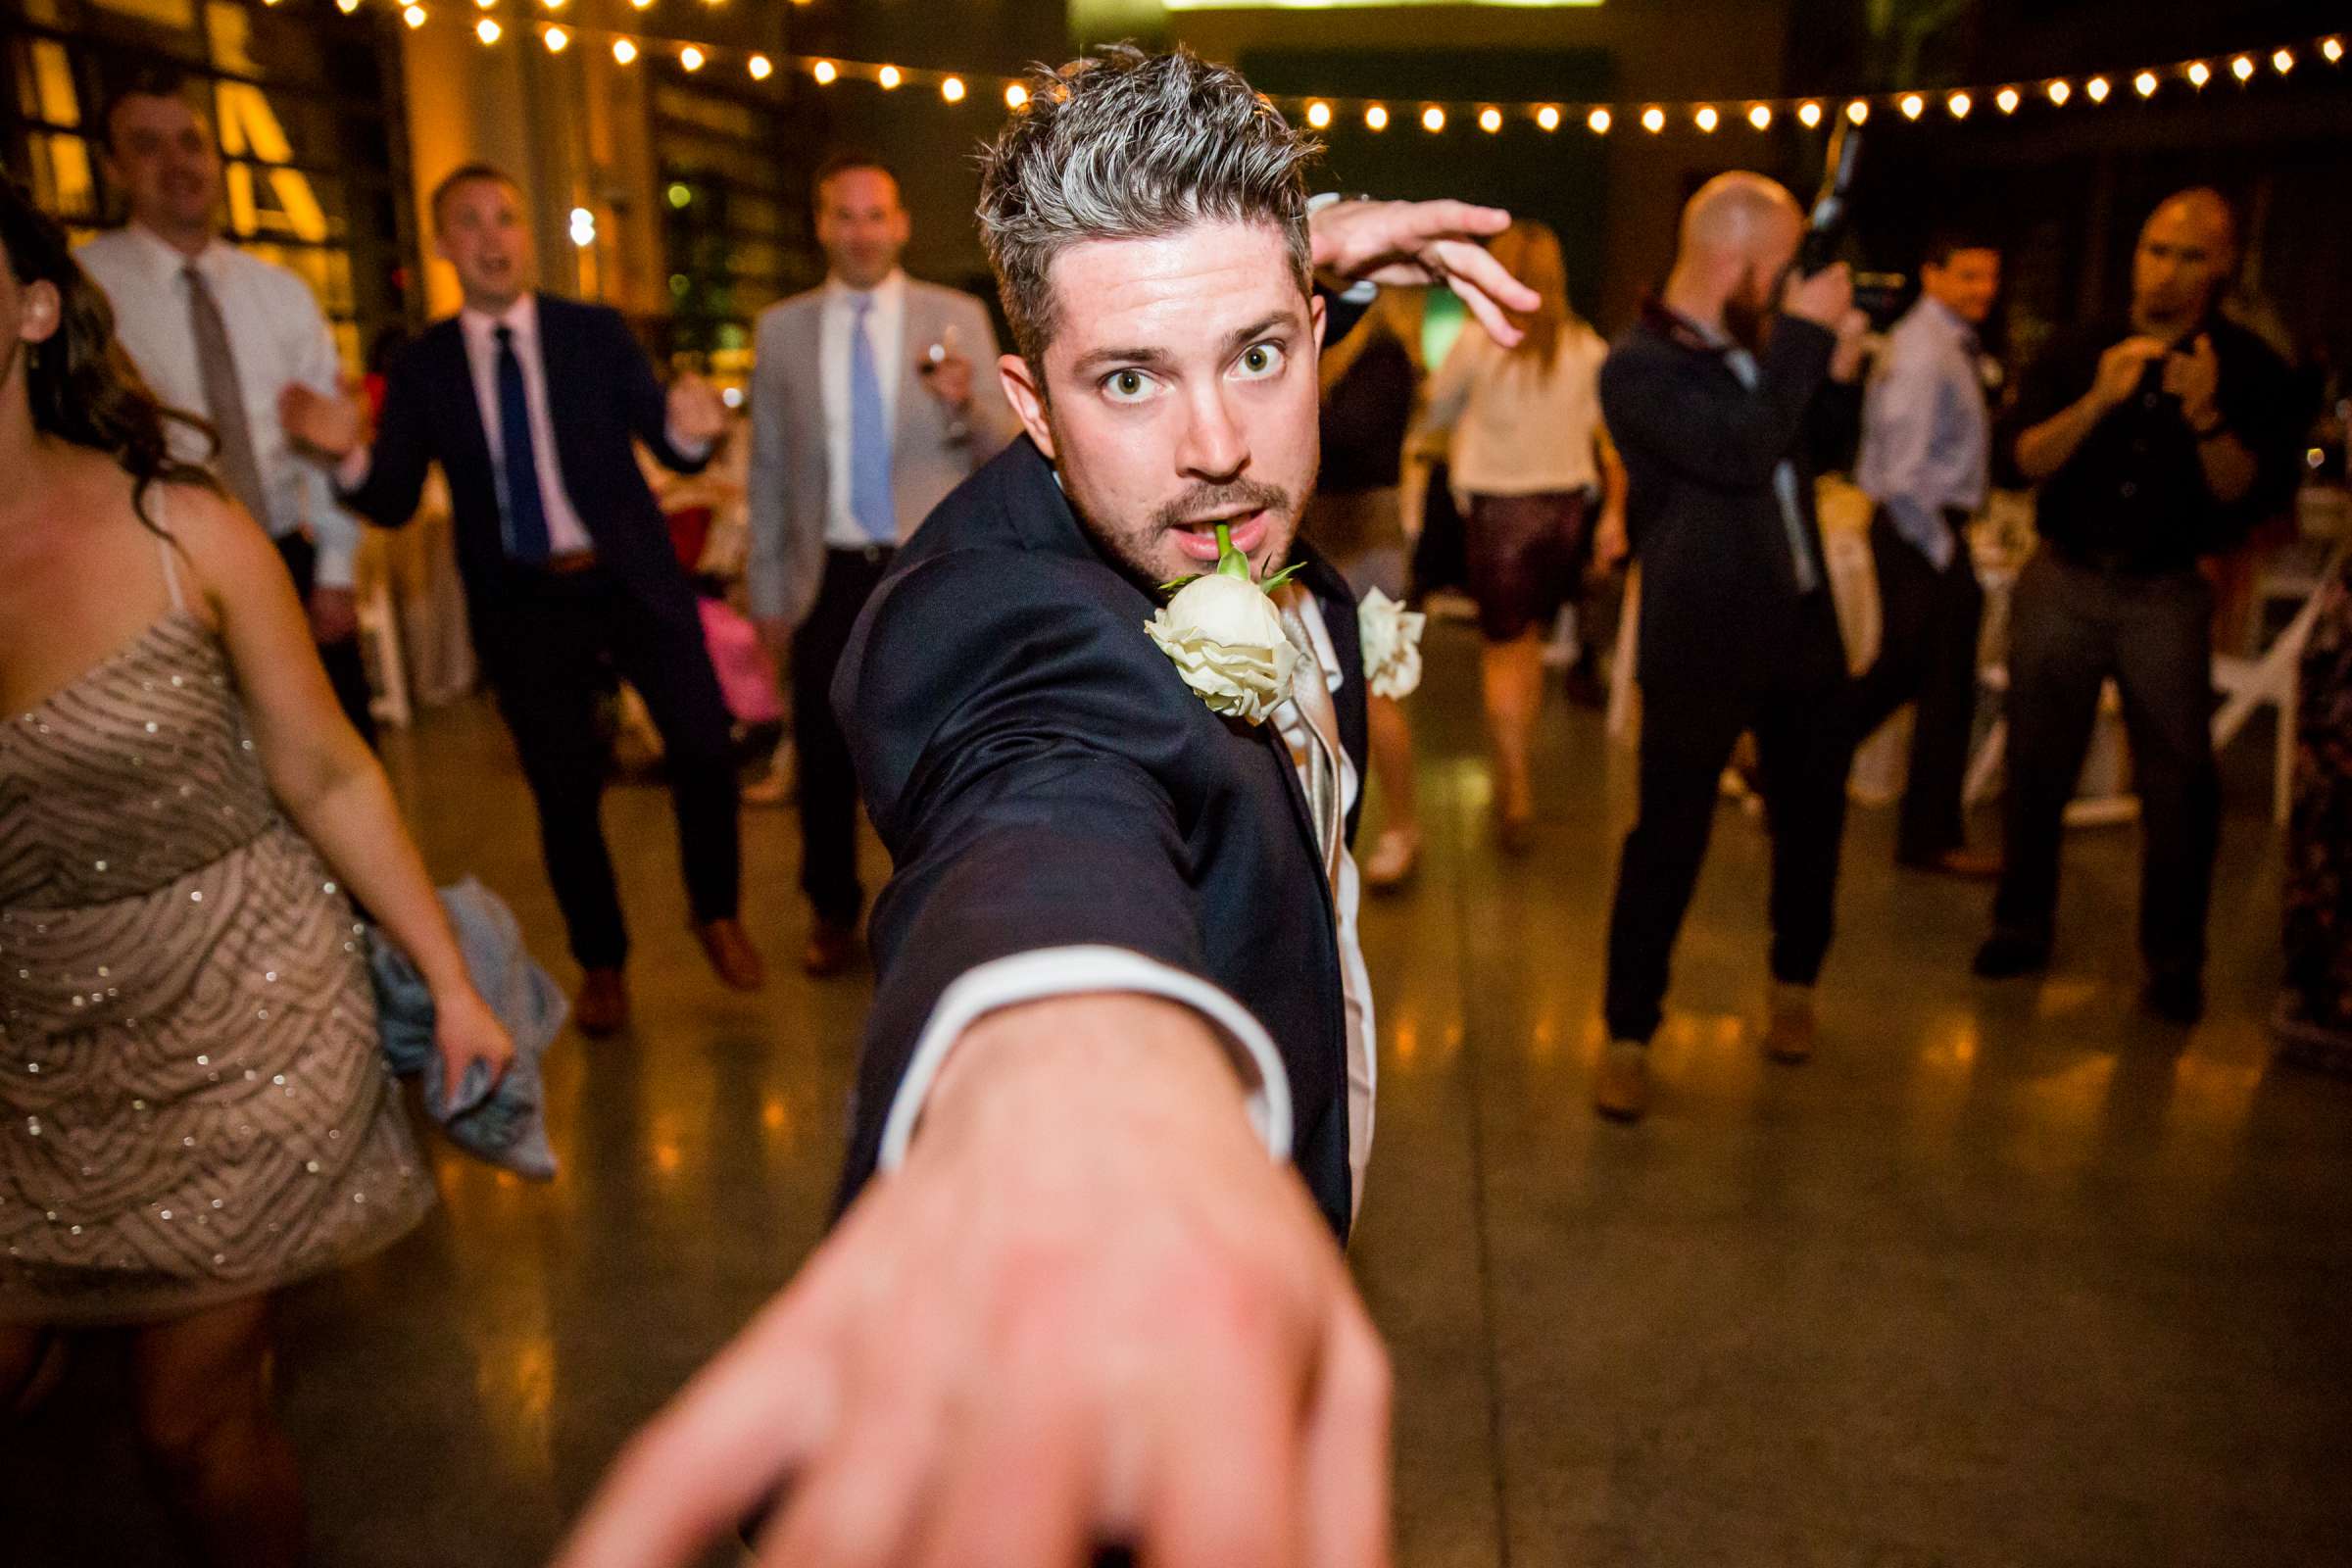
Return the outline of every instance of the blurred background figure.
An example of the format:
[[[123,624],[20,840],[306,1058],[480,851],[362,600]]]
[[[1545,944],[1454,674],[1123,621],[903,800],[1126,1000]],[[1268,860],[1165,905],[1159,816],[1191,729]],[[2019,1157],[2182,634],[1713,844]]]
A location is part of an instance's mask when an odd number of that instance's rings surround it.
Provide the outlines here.
[[[1508,350],[1477,326],[1465,330],[1432,380],[1418,432],[1448,430],[1448,484],[1464,499],[1469,581],[1485,642],[1481,682],[1494,768],[1494,799],[1498,842],[1508,854],[1530,850],[1535,807],[1529,746],[1543,692],[1544,637],[1582,580],[1597,516],[1622,508],[1625,479],[1602,425],[1597,380],[1608,345],[1569,305],[1565,267],[1556,235],[1543,223],[1520,221],[1491,242],[1495,260],[1541,295],[1541,306],[1516,319],[1526,336]]]
[[[1999,294],[2001,257],[1991,245],[1955,235],[1934,241],[1921,269],[1921,297],[1888,332],[1867,388],[1856,481],[1877,505],[1869,529],[1882,621],[1878,660],[1858,680],[1855,739],[1864,740],[1906,703],[1915,703],[1909,763],[1895,852],[1899,864],[1982,878],[1998,873],[1998,857],[1966,849],[1962,800],[1976,708],[1978,644],[1984,601],[1970,547],[1968,524],[1986,502],[1990,438],[1984,365],[1979,334]]]
[[[164,403],[204,416],[215,436],[210,452],[193,426],[174,431],[175,451],[207,466],[276,543],[308,610],[314,637],[345,716],[371,746],[375,739],[370,691],[360,648],[355,578],[360,524],[335,504],[326,472],[290,442],[279,416],[279,396],[292,385],[334,396],[343,375],[331,332],[310,286],[293,272],[221,240],[217,229],[222,192],[222,166],[213,130],[191,102],[191,85],[174,72],[151,70],[135,77],[106,108],[101,122],[106,172],[128,208],[124,226],[81,246],[77,259],[113,303],[121,343]]]
[[[1402,451],[1420,382],[1421,317],[1426,290],[1383,289],[1362,322],[1326,352],[1322,359],[1321,466],[1315,492],[1301,520],[1302,533],[1346,578],[1360,598],[1377,589],[1398,603],[1407,599],[1410,552],[1399,500]],[[1401,702],[1372,693],[1368,700],[1370,769],[1383,804],[1383,830],[1361,864],[1365,887],[1376,892],[1399,888],[1416,870],[1422,840],[1415,790],[1411,731]]]
[[[25,1410],[63,1371],[62,1332],[105,1326],[129,1330],[139,1437],[193,1560],[218,1568],[292,1568],[305,1557],[301,1480],[273,1407],[269,1314],[277,1290],[382,1250],[415,1227],[435,1199],[383,1056],[368,962],[345,888],[363,899],[428,984],[450,1084],[477,1059],[502,1072],[513,1046],[470,983],[457,942],[374,757],[341,715],[272,544],[216,477],[172,456],[166,416],[114,338],[106,301],[69,255],[62,230],[0,179],[0,917],[9,956],[0,983],[0,1420]]]
[[[812,911],[803,967],[817,978],[840,974],[857,960],[857,925],[865,901],[858,866],[858,794],[849,746],[833,714],[829,691],[852,626],[902,543],[950,491],[1011,439],[1017,424],[999,383],[996,334],[984,305],[966,294],[908,278],[899,263],[912,231],[894,172],[868,156],[839,155],[815,175],[815,229],[829,268],[825,283],[769,307],[759,316],[753,391],[747,578],[753,614],[775,656],[788,657],[802,848],[802,886]]]

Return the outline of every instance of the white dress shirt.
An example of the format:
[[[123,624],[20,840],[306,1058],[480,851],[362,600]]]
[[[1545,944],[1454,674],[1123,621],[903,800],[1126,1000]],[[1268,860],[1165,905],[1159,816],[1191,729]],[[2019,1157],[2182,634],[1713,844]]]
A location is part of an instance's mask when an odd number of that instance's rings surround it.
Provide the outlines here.
[[[547,390],[544,358],[540,350],[535,292],[525,291],[504,312],[495,316],[467,306],[459,317],[480,418],[501,491],[502,518],[511,516],[504,492],[506,479],[503,427],[497,378],[499,352],[498,327],[510,327],[525,389],[535,466],[551,553],[560,556],[593,550],[593,539],[571,503],[563,477]]]
[[[341,367],[329,327],[308,285],[295,273],[217,240],[192,259],[145,228],[135,224],[93,238],[75,256],[110,299],[120,338],[151,388],[167,406],[202,416],[207,408],[183,270],[192,262],[214,297],[230,344],[256,461],[265,487],[267,515],[257,519],[275,538],[307,529],[317,549],[316,583],[344,589],[352,585],[360,523],[334,504],[325,469],[293,448],[279,420],[279,399],[284,388],[297,382],[330,398],[338,394]],[[209,445],[198,432],[176,423],[170,428],[174,453],[188,462],[207,462]]]
[[[984,1014],[1007,1006],[1061,996],[1119,992],[1161,997],[1191,1006],[1219,1033],[1245,1082],[1248,1117],[1277,1161],[1289,1159],[1295,1136],[1286,1066],[1269,1033],[1237,1000],[1202,979],[1122,948],[1070,947],[1023,953],[977,966],[948,986],[927,1021],[885,1120],[877,1167],[893,1171],[904,1159],[936,1077],[961,1034]],[[1360,884],[1352,855],[1342,842],[1337,853],[1334,893],[1345,1005],[1351,1215],[1360,1213],[1364,1177],[1373,1139],[1377,1068],[1377,1029],[1369,978],[1358,936]],[[1332,692],[1344,682],[1329,632],[1313,594],[1291,588]],[[1271,715],[1303,777],[1311,763],[1314,739],[1299,704],[1286,701]],[[1352,761],[1337,734],[1323,738],[1340,763],[1342,823],[1352,808],[1361,784]]]
[[[836,276],[827,279],[819,326],[819,382],[825,420],[828,489],[825,539],[827,546],[861,551],[874,543],[873,538],[858,520],[851,507],[852,448],[851,368],[852,332],[857,328],[856,291]],[[865,327],[879,380],[885,436],[895,438],[896,406],[904,368],[904,341],[907,281],[905,271],[896,270],[873,288]]]

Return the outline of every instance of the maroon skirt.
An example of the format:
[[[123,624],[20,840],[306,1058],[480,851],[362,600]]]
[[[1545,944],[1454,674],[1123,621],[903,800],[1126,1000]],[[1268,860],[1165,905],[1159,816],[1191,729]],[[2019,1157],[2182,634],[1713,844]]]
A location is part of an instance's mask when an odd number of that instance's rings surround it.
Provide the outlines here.
[[[1591,492],[1581,490],[1513,496],[1472,494],[1465,522],[1469,585],[1484,636],[1494,642],[1514,641],[1532,629],[1546,631],[1575,593],[1590,546]]]

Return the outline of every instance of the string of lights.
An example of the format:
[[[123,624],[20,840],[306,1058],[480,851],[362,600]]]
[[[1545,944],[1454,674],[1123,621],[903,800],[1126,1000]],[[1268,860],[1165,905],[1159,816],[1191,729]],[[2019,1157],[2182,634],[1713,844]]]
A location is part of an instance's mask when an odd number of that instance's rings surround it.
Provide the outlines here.
[[[1530,123],[1547,133],[1580,123],[1595,136],[1629,125],[1655,136],[1679,126],[1709,135],[1733,122],[1762,133],[1786,119],[1811,129],[1838,113],[1857,125],[1884,112],[1917,122],[1935,112],[1959,122],[1987,107],[2005,119],[2028,109],[2059,110],[2185,91],[2200,95],[2224,77],[2245,90],[2262,77],[2284,81],[2307,62],[2340,69],[2346,56],[2343,36],[2331,34],[2269,48],[2149,65],[2132,71],[2019,79],[1967,86],[1808,97],[1532,102],[1416,99],[1387,100],[1332,95],[1267,95],[1317,131],[1355,126],[1379,134],[1402,118],[1433,136],[1462,124],[1492,135],[1514,123]],[[934,92],[949,105],[962,104],[977,90],[995,93],[1013,112],[1026,106],[1029,88],[1018,78],[813,55],[774,54],[576,24],[561,18],[568,0],[515,0],[514,9],[528,14],[500,21],[503,0],[472,0],[469,28],[484,48],[531,38],[553,55],[587,44],[605,48],[620,67],[665,56],[690,74],[716,67],[739,70],[762,84],[794,73],[825,88],[844,82],[866,82],[886,92],[910,88]],[[405,26],[420,29],[435,16],[421,0],[390,0]],[[357,13],[369,0],[331,0],[345,14]],[[650,10],[658,0],[629,0],[635,10]]]

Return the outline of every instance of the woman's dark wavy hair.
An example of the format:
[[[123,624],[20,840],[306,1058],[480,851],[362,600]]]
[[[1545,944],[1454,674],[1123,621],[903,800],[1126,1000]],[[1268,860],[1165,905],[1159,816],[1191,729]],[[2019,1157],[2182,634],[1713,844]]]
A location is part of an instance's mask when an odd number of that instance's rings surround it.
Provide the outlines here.
[[[45,434],[104,453],[134,479],[133,506],[140,521],[152,531],[165,532],[146,513],[147,494],[157,482],[197,484],[220,494],[220,482],[205,468],[172,455],[169,430],[175,422],[212,434],[204,420],[164,406],[149,388],[116,335],[114,314],[105,295],[76,263],[63,227],[38,210],[16,181],[0,174],[0,241],[9,270],[21,286],[46,280],[61,296],[60,327],[43,344],[21,346],[27,355],[26,380],[34,428]]]

